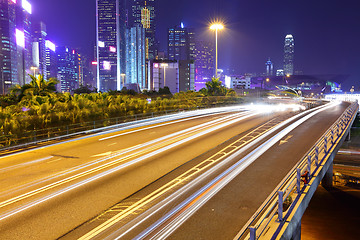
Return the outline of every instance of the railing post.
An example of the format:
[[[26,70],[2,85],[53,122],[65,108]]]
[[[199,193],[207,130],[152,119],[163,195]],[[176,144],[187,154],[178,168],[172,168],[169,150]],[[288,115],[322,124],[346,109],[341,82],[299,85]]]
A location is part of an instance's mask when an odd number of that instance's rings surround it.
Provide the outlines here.
[[[310,175],[311,173],[311,155],[309,155],[307,159],[307,169]]]
[[[315,162],[316,166],[319,166],[319,149],[318,145],[315,149]]]
[[[283,191],[278,191],[278,220],[279,222],[283,221]]]
[[[337,137],[341,136],[340,135],[340,123],[337,123]]]
[[[93,121],[93,129],[95,129],[95,121]]]
[[[296,181],[297,188],[297,192],[300,193],[301,189],[300,190],[301,176],[301,169],[299,168],[297,168],[297,183]]]
[[[327,149],[328,141],[326,135],[324,138],[324,150],[325,156],[327,153]]]
[[[249,227],[250,231],[250,240],[256,240],[256,228],[254,227]]]
[[[334,131],[335,130],[331,129],[331,145],[334,145]]]
[[[69,126],[67,124],[66,128],[67,126],[67,135],[69,135]]]

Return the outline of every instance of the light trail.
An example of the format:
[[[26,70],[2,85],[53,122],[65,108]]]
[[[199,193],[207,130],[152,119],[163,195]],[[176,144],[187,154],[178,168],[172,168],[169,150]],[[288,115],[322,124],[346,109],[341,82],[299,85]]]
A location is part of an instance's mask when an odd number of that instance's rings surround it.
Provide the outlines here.
[[[235,119],[228,121],[199,133],[184,139],[171,144],[170,145],[147,154],[142,157],[136,159],[94,176],[73,185],[65,188],[54,193],[25,205],[20,208],[10,211],[0,216],[0,220],[3,220],[18,213],[44,202],[69,191],[89,183],[125,168],[170,149],[177,146],[214,131],[222,128],[251,117],[256,115],[260,113],[247,113],[248,115],[243,116],[239,118],[238,116],[233,116]],[[79,178],[89,174],[94,173],[94,169],[87,171],[54,183],[48,185],[30,192],[8,200],[1,203],[0,208],[14,203],[34,195],[38,194]],[[102,170],[107,167],[102,166],[97,168],[96,167],[96,171]]]
[[[233,107],[224,107],[208,109],[196,110],[187,112],[183,112],[172,115],[161,116],[154,119],[150,119],[140,120],[135,123],[133,122],[128,123],[124,123],[103,128],[103,132],[92,134],[91,135],[65,141],[59,142],[61,143],[56,143],[41,147],[40,149],[43,149],[63,144],[95,137],[112,133],[126,130],[145,126],[155,124],[166,122],[174,120],[186,118],[196,116],[203,117],[201,116],[213,115],[230,112],[238,112],[242,110],[246,110],[246,106],[237,106]],[[28,153],[39,150],[39,148],[34,148],[36,149],[31,149],[26,151],[9,154],[5,156],[0,156],[0,159],[6,158],[12,156],[20,155]],[[116,126],[120,127],[115,129],[109,130],[105,129],[117,127]]]
[[[183,223],[188,219],[201,207],[210,199],[237,176],[253,162],[265,152],[298,126],[317,114],[337,105],[338,104],[331,104],[321,109],[319,109],[311,113],[287,127],[283,130],[262,144],[250,153],[207,184],[168,213],[154,224],[137,236],[135,239],[143,239],[153,233],[152,232],[171,218],[173,219],[149,239],[164,239],[168,237]]]
[[[45,183],[84,169],[92,166],[100,164],[107,161],[126,154],[126,156],[122,158],[109,162],[97,168],[96,170],[101,170],[105,168],[125,161],[150,151],[161,147],[166,145],[165,140],[168,140],[167,144],[177,141],[176,137],[180,139],[184,138],[188,134],[192,134],[201,130],[218,124],[233,119],[252,113],[250,112],[241,112],[213,120],[207,123],[202,124],[186,129],[180,131],[157,139],[131,147],[121,151],[119,151],[115,154],[100,159],[96,159],[90,162],[68,169],[54,175],[43,180],[38,181],[29,183],[25,185],[19,186],[10,190],[12,193],[15,190],[21,190],[29,187],[33,187],[37,185]],[[138,152],[130,153],[136,150],[140,150]],[[2,195],[7,194],[3,190]],[[2,203],[0,203],[0,208],[3,206],[1,206]],[[151,147],[144,148],[148,146]],[[28,193],[31,194],[32,192]]]
[[[221,167],[228,162],[232,160],[240,154],[248,149],[266,137],[297,118],[310,112],[314,111],[323,107],[323,106],[310,110],[309,110],[291,118],[279,125],[265,135],[256,139],[250,144],[249,144],[236,154],[230,157],[225,161],[221,162],[218,167],[214,168],[203,174],[195,181],[191,182],[169,197],[157,204],[149,210],[144,214],[140,216],[140,220],[136,220],[136,223],[133,221],[122,228],[121,230],[123,233],[115,239],[119,239],[135,228],[143,222],[159,211],[167,205],[172,203],[176,198],[187,191],[205,178],[210,174],[217,170],[217,168]],[[119,216],[123,213],[120,213],[99,226],[91,231],[80,239],[90,239],[94,237],[114,224],[119,220]],[[138,208],[135,203],[133,208]],[[114,237],[114,235],[111,236]]]

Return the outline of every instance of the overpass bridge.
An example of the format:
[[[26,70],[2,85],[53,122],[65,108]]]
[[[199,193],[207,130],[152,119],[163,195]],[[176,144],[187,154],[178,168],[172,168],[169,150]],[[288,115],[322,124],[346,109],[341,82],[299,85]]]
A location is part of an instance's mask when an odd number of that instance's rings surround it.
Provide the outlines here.
[[[300,235],[301,217],[320,181],[327,186],[331,185],[332,173],[332,160],[341,143],[347,138],[358,109],[357,103],[334,103],[330,102],[307,109],[297,105],[244,106],[182,113],[157,120],[151,120],[116,129],[2,157],[0,161],[0,239],[7,239],[189,239],[297,239]],[[307,185],[301,180],[306,170],[309,174]]]

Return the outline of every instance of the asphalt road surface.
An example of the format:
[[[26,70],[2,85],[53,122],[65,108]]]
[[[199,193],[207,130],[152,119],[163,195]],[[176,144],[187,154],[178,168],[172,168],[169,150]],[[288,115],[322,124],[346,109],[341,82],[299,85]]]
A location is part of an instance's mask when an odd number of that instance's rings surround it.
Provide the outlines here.
[[[76,239],[87,234],[111,218],[111,213],[115,206],[128,214],[111,226],[102,228],[99,234],[92,235],[88,238],[111,239],[122,230],[145,216],[149,217],[147,221],[123,235],[125,239],[131,239],[146,231],[152,224],[163,217],[176,206],[190,197],[249,153],[299,119],[295,118],[282,127],[281,123],[298,113],[287,111],[275,112],[238,109],[233,111],[196,116],[103,134],[3,157],[0,162],[0,239]],[[255,212],[260,205],[304,154],[333,123],[349,105],[344,103],[324,110],[312,117],[284,136],[237,175],[186,219],[171,232],[170,239],[204,239],[232,239]],[[177,198],[151,216],[145,215],[173,193]],[[226,162],[221,155],[232,156],[232,149],[245,149],[234,158]],[[179,197],[177,191],[187,187],[189,189]],[[132,206],[137,206],[136,210],[128,211]],[[160,225],[168,225],[169,218]],[[212,172],[204,175],[203,173],[214,168]],[[151,195],[153,199],[146,199]],[[176,218],[179,214],[171,217]]]

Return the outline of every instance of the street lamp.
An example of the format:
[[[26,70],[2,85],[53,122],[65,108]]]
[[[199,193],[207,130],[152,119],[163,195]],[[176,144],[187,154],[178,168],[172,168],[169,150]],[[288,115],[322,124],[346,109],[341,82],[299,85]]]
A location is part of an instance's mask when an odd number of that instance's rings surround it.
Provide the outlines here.
[[[216,58],[215,75],[216,80],[217,78],[218,62],[218,31],[224,29],[224,25],[220,23],[215,23],[210,26],[210,29],[215,31],[216,39]]]
[[[126,74],[122,73],[120,75],[122,79],[122,86],[124,89],[125,84],[125,80]]]
[[[163,63],[162,62],[161,67],[163,67],[164,71],[164,89],[166,85],[166,67],[168,67],[168,64],[167,63]]]
[[[35,67],[31,67],[30,69],[34,71],[34,72],[33,76],[36,77],[36,70],[39,68]]]

